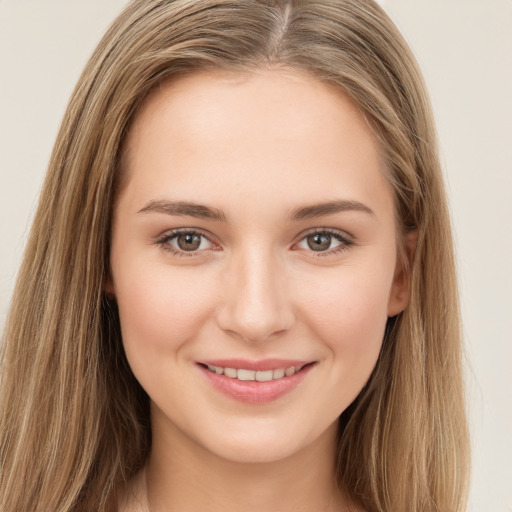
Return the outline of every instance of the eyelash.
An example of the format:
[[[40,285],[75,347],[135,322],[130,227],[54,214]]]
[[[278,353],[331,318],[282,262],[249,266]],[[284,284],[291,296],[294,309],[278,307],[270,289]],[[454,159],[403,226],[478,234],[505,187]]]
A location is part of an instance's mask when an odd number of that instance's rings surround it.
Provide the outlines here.
[[[316,251],[310,250],[311,253],[315,254],[315,257],[325,257],[339,254],[347,250],[354,245],[354,242],[349,235],[339,231],[327,228],[314,228],[314,229],[304,234],[300,239],[298,243],[302,242],[304,240],[308,237],[317,234],[327,235],[331,237],[341,243],[336,247],[326,251]]]
[[[205,238],[211,242],[209,243],[213,243],[207,235],[199,230],[192,229],[186,228],[180,228],[166,233],[160,237],[156,240],[156,244],[162,247],[166,251],[171,253],[172,255],[180,257],[190,257],[196,256],[200,251],[191,251],[177,250],[172,247],[169,242],[181,234],[198,235]]]
[[[309,236],[320,234],[331,236],[341,244],[333,249],[325,251],[307,251],[315,254],[315,257],[324,257],[338,254],[349,249],[355,243],[349,236],[336,230],[325,228],[316,228],[303,235],[297,243],[301,242]],[[206,238],[211,243],[213,243],[207,235],[199,230],[184,228],[180,228],[164,234],[155,241],[156,245],[160,246],[166,251],[175,256],[182,257],[191,257],[196,256],[200,251],[192,251],[176,250],[168,243],[181,234],[196,235]]]

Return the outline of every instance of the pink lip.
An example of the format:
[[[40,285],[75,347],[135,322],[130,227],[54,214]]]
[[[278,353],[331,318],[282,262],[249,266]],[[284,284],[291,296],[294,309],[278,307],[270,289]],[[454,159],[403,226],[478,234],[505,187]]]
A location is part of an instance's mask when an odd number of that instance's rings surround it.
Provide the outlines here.
[[[227,396],[238,401],[250,404],[265,404],[275,400],[295,389],[305,378],[314,365],[306,361],[271,359],[260,361],[231,360],[214,360],[201,362],[198,366],[213,387]],[[295,374],[283,378],[265,382],[251,381],[242,381],[214,373],[202,365],[220,366],[226,368],[241,368],[258,371],[262,371],[280,368],[286,368],[307,365]]]

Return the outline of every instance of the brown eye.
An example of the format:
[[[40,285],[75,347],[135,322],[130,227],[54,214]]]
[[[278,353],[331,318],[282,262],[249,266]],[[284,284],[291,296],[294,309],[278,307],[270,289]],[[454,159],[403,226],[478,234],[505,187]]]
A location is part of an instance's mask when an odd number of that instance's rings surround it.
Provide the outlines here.
[[[316,233],[310,235],[306,237],[308,246],[311,250],[316,251],[324,251],[328,250],[331,246],[332,240],[332,236],[327,233]]]
[[[186,230],[178,231],[165,235],[157,241],[157,244],[167,251],[168,251],[176,255],[190,255],[199,254],[206,250],[214,249],[215,245],[208,238],[208,237],[199,232]]]
[[[197,250],[200,246],[203,237],[201,235],[193,233],[186,233],[177,235],[176,240],[178,246],[180,250],[187,251],[193,251]]]
[[[313,252],[319,255],[328,255],[337,253],[350,247],[353,243],[349,237],[344,235],[342,232],[326,230],[318,230],[304,236],[297,245],[298,248]]]

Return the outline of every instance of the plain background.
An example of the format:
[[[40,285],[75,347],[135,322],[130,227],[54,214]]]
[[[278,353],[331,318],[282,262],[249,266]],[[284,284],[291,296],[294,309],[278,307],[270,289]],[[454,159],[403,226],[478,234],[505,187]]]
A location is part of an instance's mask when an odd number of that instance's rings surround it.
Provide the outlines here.
[[[468,391],[473,448],[473,474],[470,501],[470,512],[512,512],[512,118],[512,0],[382,0],[383,5],[410,43],[422,67],[431,95],[437,120],[456,237],[465,336],[468,356]],[[15,277],[53,143],[70,94],[87,59],[106,28],[127,0],[0,0],[0,327],[2,331]]]

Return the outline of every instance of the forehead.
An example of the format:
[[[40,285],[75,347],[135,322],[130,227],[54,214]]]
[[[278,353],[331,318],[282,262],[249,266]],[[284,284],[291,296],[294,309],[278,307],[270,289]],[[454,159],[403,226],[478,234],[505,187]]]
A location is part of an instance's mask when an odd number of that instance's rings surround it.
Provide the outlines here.
[[[262,194],[268,198],[271,192],[294,201],[326,200],[325,194],[344,194],[375,195],[375,186],[387,188],[379,146],[367,121],[346,95],[334,87],[306,74],[287,69],[270,69],[242,73],[203,71],[165,82],[146,99],[136,116],[125,145],[127,181],[152,194],[167,183],[174,193],[190,193],[193,189],[195,197],[213,192],[221,196],[234,186],[238,195],[245,194],[250,198]]]
[[[341,89],[319,79],[308,72],[286,68],[263,68],[248,71],[207,70],[192,72],[163,82],[146,97],[136,115],[128,139],[133,142],[133,137],[148,129],[148,124],[153,120],[162,120],[163,115],[172,115],[174,123],[180,123],[180,133],[186,127],[197,133],[215,135],[213,129],[221,123],[226,127],[231,122],[246,133],[250,127],[246,120],[250,119],[253,127],[259,120],[259,127],[267,131],[272,130],[282,139],[287,136],[291,139],[299,135],[308,136],[316,127],[326,131],[329,127],[324,123],[342,118],[352,124],[351,130],[365,131],[365,135],[377,143],[369,124],[359,110]]]

